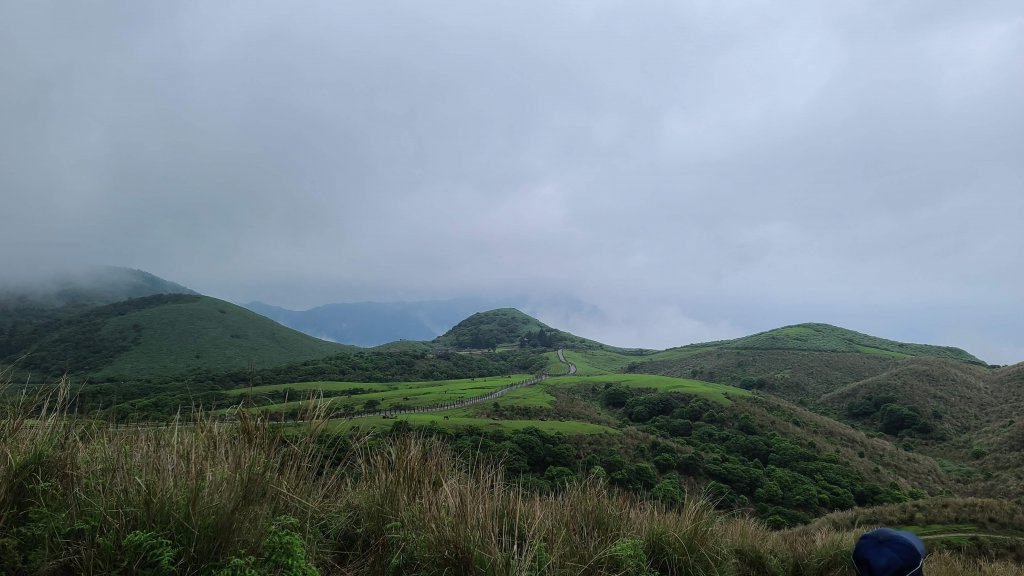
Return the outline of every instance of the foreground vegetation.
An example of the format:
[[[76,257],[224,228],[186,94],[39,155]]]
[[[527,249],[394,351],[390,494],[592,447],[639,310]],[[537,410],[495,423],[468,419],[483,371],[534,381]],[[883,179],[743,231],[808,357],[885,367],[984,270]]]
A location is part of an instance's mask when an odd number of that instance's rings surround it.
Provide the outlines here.
[[[35,407],[9,407],[0,422],[0,574],[441,574],[820,575],[849,574],[849,555],[856,537],[866,526],[805,528],[794,532],[773,532],[759,522],[741,515],[717,513],[706,496],[693,492],[672,505],[619,491],[597,475],[579,478],[538,493],[505,476],[502,467],[438,441],[404,432],[352,439],[324,433],[325,422],[284,429],[248,416],[228,425],[201,418],[189,426],[119,429],[79,423],[61,412],[62,400],[54,397]],[[1016,563],[945,551],[927,559],[928,575],[1024,574]]]

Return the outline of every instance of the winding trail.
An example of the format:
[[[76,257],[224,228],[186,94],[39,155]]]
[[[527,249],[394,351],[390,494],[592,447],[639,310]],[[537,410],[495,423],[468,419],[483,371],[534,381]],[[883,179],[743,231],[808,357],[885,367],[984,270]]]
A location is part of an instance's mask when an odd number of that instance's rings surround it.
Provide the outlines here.
[[[358,418],[375,417],[383,417],[390,418],[405,414],[426,413],[433,413],[466,407],[498,398],[516,389],[532,386],[547,379],[551,376],[545,373],[541,373],[532,378],[512,384],[485,395],[451,402],[447,402],[432,406],[398,409],[389,409],[344,416],[339,413],[332,414],[329,419],[344,419],[349,420]],[[565,359],[562,349],[558,349],[557,354],[559,361],[568,367],[567,375],[575,375],[577,371],[576,365]]]
[[[577,368],[575,364],[565,359],[562,348],[557,351],[557,355],[560,362],[568,366],[568,375],[575,375],[577,371]]]

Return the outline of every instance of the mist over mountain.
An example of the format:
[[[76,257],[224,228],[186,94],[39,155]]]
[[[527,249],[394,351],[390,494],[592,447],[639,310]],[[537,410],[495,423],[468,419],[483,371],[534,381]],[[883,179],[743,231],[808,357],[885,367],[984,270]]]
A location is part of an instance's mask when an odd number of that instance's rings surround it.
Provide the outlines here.
[[[69,267],[60,271],[44,272],[25,276],[0,283],[0,308],[26,307],[57,308],[68,306],[94,306],[108,304],[128,299],[161,294],[187,294],[194,295],[198,293],[182,285],[141,270],[114,266]]]

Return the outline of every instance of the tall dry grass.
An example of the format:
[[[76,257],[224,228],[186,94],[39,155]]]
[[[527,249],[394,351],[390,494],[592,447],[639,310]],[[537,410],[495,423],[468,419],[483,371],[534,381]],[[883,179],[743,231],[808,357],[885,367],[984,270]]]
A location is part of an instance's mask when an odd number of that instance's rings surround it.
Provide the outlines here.
[[[856,531],[827,528],[802,532],[771,532],[754,520],[717,513],[707,499],[694,493],[680,509],[672,510],[612,490],[594,478],[554,494],[539,497],[517,487],[498,467],[460,458],[439,441],[408,435],[338,442],[314,424],[285,428],[244,416],[229,425],[201,417],[164,429],[121,429],[83,422],[64,412],[66,387],[44,398],[6,403],[0,424],[0,574],[323,574],[654,575],[847,575]],[[940,554],[928,559],[928,575],[997,575],[1024,574],[1018,565]]]

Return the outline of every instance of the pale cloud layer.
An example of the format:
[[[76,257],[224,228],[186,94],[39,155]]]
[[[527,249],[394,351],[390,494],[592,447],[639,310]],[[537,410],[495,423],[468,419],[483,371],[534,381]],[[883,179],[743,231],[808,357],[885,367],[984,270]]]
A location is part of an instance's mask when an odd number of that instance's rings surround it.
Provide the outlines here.
[[[1024,6],[1018,1],[811,1],[281,2],[3,2],[0,36],[0,188],[4,203],[0,258],[4,275],[84,261],[138,267],[218,297],[299,307],[338,301],[444,298],[465,295],[566,295],[595,305],[601,312],[545,310],[546,320],[617,345],[662,347],[738,335],[801,321],[830,322],[886,337],[962,346],[992,363],[1024,361],[1024,226]]]

